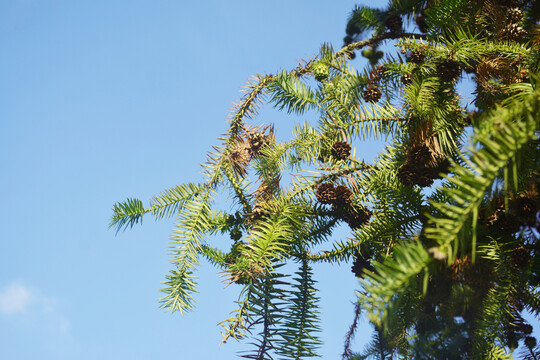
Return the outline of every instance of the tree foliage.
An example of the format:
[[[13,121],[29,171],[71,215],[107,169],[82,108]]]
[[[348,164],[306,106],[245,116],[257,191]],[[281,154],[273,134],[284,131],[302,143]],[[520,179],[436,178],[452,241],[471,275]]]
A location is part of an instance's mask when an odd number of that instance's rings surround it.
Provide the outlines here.
[[[184,184],[160,193],[146,208],[140,200],[129,199],[114,205],[111,226],[119,231],[141,222],[149,213],[157,219],[177,217],[170,250],[174,267],[165,282],[162,307],[171,312],[193,310],[196,287],[194,273],[202,256],[226,274],[226,282],[240,285],[238,309],[222,322],[224,340],[250,338],[254,350],[242,355],[251,359],[283,358],[300,359],[317,356],[320,329],[317,288],[310,263],[353,264],[352,270],[362,283],[356,315],[364,309],[374,327],[374,339],[363,353],[355,353],[349,348],[354,326],[347,334],[344,358],[353,359],[481,359],[538,358],[540,352],[523,312],[538,316],[540,309],[539,209],[540,205],[540,89],[539,85],[540,39],[538,28],[540,2],[529,0],[391,0],[385,9],[356,6],[347,22],[345,44],[339,51],[324,43],[318,56],[289,71],[254,78],[247,86],[247,94],[233,110],[228,131],[203,164],[205,177],[199,184]],[[288,141],[277,141],[271,124],[257,126],[250,123],[263,95],[278,109],[297,114],[313,112],[319,115],[318,122],[298,124]],[[366,140],[377,138],[387,143],[376,159],[368,163],[356,154]],[[214,197],[224,191],[232,194],[229,212],[220,210]],[[477,86],[469,99],[464,99],[456,88],[464,80]],[[357,50],[370,61],[368,67],[358,71],[352,64]],[[219,249],[211,239],[226,234],[231,240],[229,249]],[[345,240],[335,239],[335,230],[346,223],[351,233]],[[393,43],[399,50],[384,56],[378,46]],[[298,270],[293,274],[285,273],[293,264]]]

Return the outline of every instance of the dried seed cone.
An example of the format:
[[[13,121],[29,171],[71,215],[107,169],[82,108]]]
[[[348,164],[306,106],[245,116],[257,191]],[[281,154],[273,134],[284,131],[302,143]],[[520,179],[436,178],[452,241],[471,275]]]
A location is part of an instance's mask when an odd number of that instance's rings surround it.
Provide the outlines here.
[[[511,207],[513,213],[528,226],[533,226],[536,222],[536,216],[539,210],[537,202],[533,199],[526,196],[522,196],[517,198],[512,202]]]
[[[442,174],[448,174],[450,171],[450,165],[451,167],[450,161],[446,158],[442,158],[444,159],[439,159],[435,168],[433,168],[434,173],[433,176],[434,179],[442,179],[441,173]]]
[[[412,51],[408,59],[408,61],[413,63],[420,64],[424,62],[425,58],[425,53],[423,49],[419,49]]]
[[[512,8],[518,7],[519,5],[519,1],[517,0],[500,0],[498,1],[500,6],[504,6]]]
[[[525,337],[524,343],[529,349],[533,349],[537,345],[537,341],[535,337],[530,336],[526,336],[528,337]]]
[[[512,263],[518,267],[519,268],[523,268],[527,266],[529,262],[531,257],[529,252],[522,246],[517,248],[516,248],[511,252],[510,256]]]
[[[231,239],[236,241],[242,238],[242,234],[241,230],[240,230],[236,228],[230,231],[230,237]]]
[[[527,33],[527,31],[518,23],[510,23],[502,29],[502,30],[499,34],[500,38],[502,39],[519,40],[523,38]]]
[[[253,155],[257,155],[262,147],[268,143],[268,141],[267,136],[263,133],[259,132],[255,132],[248,135],[247,138],[249,145],[249,149],[251,154]]]
[[[431,186],[433,183],[433,170],[422,165],[417,164],[413,162],[407,161],[399,168],[397,176],[399,180],[403,185],[407,186],[411,186],[418,185],[424,187]]]
[[[512,235],[520,230],[520,223],[517,217],[511,214],[503,212],[495,214],[496,218],[493,225],[500,234]]]
[[[268,212],[262,208],[263,207],[257,204],[256,204],[248,215],[248,221],[253,224],[254,223],[262,219],[269,214],[268,213]]]
[[[338,160],[343,160],[347,159],[350,155],[351,147],[347,142],[343,142],[339,141],[341,142],[336,142],[332,147],[331,153],[334,158]]]
[[[379,88],[373,85],[369,85],[365,91],[363,93],[363,99],[367,102],[371,102],[375,103],[379,101],[382,97],[382,93]]]
[[[318,201],[323,204],[330,204],[336,201],[336,192],[333,184],[325,183],[318,185],[316,192],[316,196]]]
[[[406,73],[401,76],[401,80],[402,84],[407,86],[408,85],[412,84],[413,80],[413,78],[412,74],[408,73]]]
[[[526,335],[530,335],[533,331],[533,327],[529,324],[523,324],[525,323],[521,324],[520,325],[520,330]]]
[[[338,185],[335,189],[335,199],[333,203],[335,205],[342,208],[345,207],[349,206],[351,204],[353,195],[351,190],[347,187],[343,185]]]
[[[403,185],[410,186],[414,186],[415,184],[416,171],[417,171],[416,167],[412,164],[408,162],[406,162],[398,169],[398,173],[397,176],[399,180]]]
[[[349,211],[345,218],[346,223],[347,222],[351,229],[355,230],[367,224],[372,214],[372,212],[363,207],[352,207]]]
[[[402,30],[403,22],[401,16],[397,15],[391,15],[386,19],[385,23],[385,27],[391,32],[394,33],[399,32]]]
[[[517,7],[516,7],[509,9],[507,12],[508,17],[508,21],[512,23],[519,23],[522,19],[524,14],[522,10]]]
[[[408,161],[413,162],[418,165],[422,165],[426,166],[432,162],[433,158],[431,150],[425,145],[419,145],[421,146],[416,146],[411,149],[407,155]]]
[[[419,29],[422,33],[427,33],[429,29],[425,19],[425,16],[423,12],[421,14],[417,16],[415,20],[417,25]]]
[[[470,277],[472,269],[472,265],[471,260],[467,255],[462,258],[458,258],[454,261],[450,267],[450,273],[449,275],[452,280],[460,282],[464,282]]]
[[[378,65],[374,67],[373,67],[370,73],[369,83],[372,84],[378,83],[382,78],[384,74],[385,68],[383,65]]]
[[[356,257],[352,267],[351,266],[351,270],[355,275],[355,276],[361,278],[365,270],[372,271],[373,273],[374,269],[373,267],[370,263],[369,259],[367,259],[360,254],[359,253]]]
[[[458,63],[451,59],[445,59],[440,62],[436,65],[436,69],[440,79],[444,82],[453,82],[460,76],[461,70]]]

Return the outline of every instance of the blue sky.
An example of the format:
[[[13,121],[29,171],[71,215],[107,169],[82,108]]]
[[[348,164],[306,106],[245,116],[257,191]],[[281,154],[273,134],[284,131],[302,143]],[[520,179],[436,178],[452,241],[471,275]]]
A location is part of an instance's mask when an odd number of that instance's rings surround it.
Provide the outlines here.
[[[322,42],[330,42],[337,48],[341,47],[347,16],[357,1],[296,1],[135,1],[0,0],[0,188],[2,199],[0,237],[0,359],[208,359],[228,359],[247,347],[230,342],[218,348],[221,337],[217,324],[233,310],[239,287],[225,288],[215,269],[204,265],[200,272],[198,310],[183,317],[158,310],[159,284],[169,270],[167,250],[172,221],[155,222],[149,218],[143,225],[118,235],[107,229],[113,203],[133,196],[147,203],[155,193],[180,183],[201,180],[199,163],[205,161],[205,154],[227,128],[227,115],[248,78],[255,73],[272,73],[297,66],[297,60],[316,55]],[[325,344],[320,351],[325,358],[337,358],[342,351],[343,337],[352,319],[354,294],[357,284],[348,265],[341,268],[326,266],[319,268]],[[280,135],[301,118],[288,117],[271,110],[263,110],[259,120],[275,124]],[[369,338],[370,328],[358,334],[358,346]],[[363,60],[355,60],[355,65],[362,68]]]

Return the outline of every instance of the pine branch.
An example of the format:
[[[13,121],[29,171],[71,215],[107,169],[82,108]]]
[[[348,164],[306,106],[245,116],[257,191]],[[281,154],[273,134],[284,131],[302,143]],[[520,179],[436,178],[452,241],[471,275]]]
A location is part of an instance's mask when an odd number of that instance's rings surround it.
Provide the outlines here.
[[[540,119],[532,115],[540,112],[540,90],[536,90],[533,94],[529,95],[523,103],[515,104],[511,107],[505,108],[498,108],[482,121],[486,124],[473,136],[473,140],[480,149],[470,149],[471,153],[468,167],[455,164],[452,168],[455,176],[448,178],[449,182],[458,186],[444,189],[455,204],[439,203],[432,203],[440,212],[440,217],[430,219],[430,225],[426,230],[426,236],[438,242],[438,250],[448,258],[448,262],[452,263],[461,247],[465,251],[471,246],[474,258],[476,246],[476,240],[475,218],[484,195],[502,169],[508,166],[510,160],[530,141],[537,138],[535,132],[540,126]],[[472,240],[469,245],[468,241],[471,235],[463,230],[472,223]]]

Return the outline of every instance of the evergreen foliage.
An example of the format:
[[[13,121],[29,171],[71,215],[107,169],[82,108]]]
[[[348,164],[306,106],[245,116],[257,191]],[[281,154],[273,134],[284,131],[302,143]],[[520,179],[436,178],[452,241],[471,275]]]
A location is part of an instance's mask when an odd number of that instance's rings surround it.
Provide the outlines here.
[[[184,184],[160,193],[145,208],[140,200],[131,199],[115,204],[110,226],[118,231],[142,222],[148,213],[157,220],[177,216],[170,249],[174,268],[166,279],[160,306],[173,313],[193,310],[196,287],[194,274],[201,255],[226,274],[226,281],[241,286],[237,309],[222,323],[224,340],[249,338],[254,350],[242,355],[251,359],[303,359],[317,356],[320,330],[317,289],[310,263],[354,264],[353,271],[362,283],[354,323],[347,335],[343,359],[538,359],[540,352],[530,326],[522,317],[524,310],[536,317],[540,314],[540,240],[540,97],[539,76],[540,61],[539,0],[391,0],[386,8],[355,7],[347,23],[345,45],[337,52],[324,43],[318,56],[293,70],[265,76],[257,75],[247,87],[247,93],[231,114],[229,129],[203,165],[206,178],[198,184]],[[256,126],[249,123],[263,94],[273,106],[288,113],[314,112],[320,115],[316,123],[298,124],[289,141],[277,141],[272,126]],[[353,353],[349,346],[360,311],[365,311],[374,327],[374,338],[363,353]],[[363,141],[376,138],[387,142],[376,160],[366,163],[357,153]],[[471,103],[467,104],[455,88],[469,73],[476,88]],[[216,193],[231,192],[231,214],[217,209]],[[351,62],[358,50],[369,60],[369,68],[356,70]],[[212,236],[230,235],[230,249],[220,249],[212,243]],[[334,239],[333,233],[341,223],[351,227],[347,240]],[[386,56],[377,48],[382,44],[395,44],[400,51]],[[292,265],[299,268],[293,276],[283,272]]]

